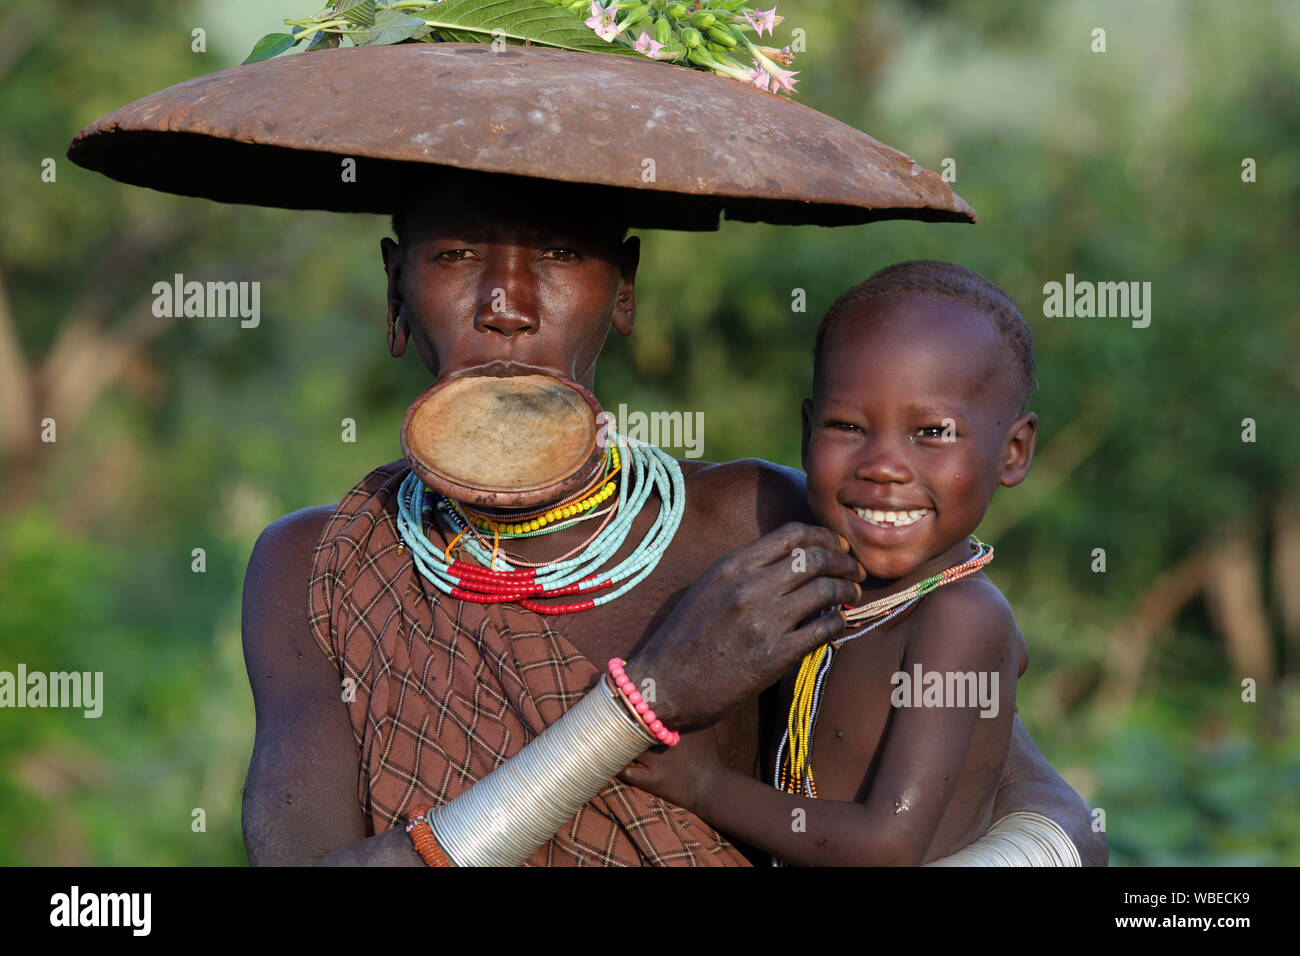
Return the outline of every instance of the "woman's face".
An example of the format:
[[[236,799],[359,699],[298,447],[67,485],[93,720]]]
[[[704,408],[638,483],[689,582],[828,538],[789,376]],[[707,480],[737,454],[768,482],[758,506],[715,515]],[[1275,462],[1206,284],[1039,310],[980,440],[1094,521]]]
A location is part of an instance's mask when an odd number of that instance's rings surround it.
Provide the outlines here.
[[[400,245],[385,238],[382,243],[388,286],[390,335],[395,335],[394,354],[402,354],[408,334],[429,371],[439,376],[492,364],[505,371],[539,371],[572,379],[592,389],[596,362],[611,325],[625,335],[632,332],[635,311],[634,282],[640,244],[636,238],[622,240],[622,228],[600,210],[576,206],[582,195],[567,187],[522,189],[485,183],[428,194],[407,209]]]

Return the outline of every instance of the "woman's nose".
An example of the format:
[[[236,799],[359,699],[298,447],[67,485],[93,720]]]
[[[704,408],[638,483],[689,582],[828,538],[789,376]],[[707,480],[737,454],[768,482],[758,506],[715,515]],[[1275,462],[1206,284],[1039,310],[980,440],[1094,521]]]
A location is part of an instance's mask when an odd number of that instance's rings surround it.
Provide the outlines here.
[[[475,329],[481,332],[492,331],[509,337],[516,334],[536,331],[537,323],[534,318],[519,310],[506,307],[498,311],[481,309],[475,321]]]
[[[535,277],[522,256],[502,257],[497,267],[488,271],[480,285],[479,305],[475,317],[475,329],[481,332],[492,331],[506,336],[537,331],[538,326]]]

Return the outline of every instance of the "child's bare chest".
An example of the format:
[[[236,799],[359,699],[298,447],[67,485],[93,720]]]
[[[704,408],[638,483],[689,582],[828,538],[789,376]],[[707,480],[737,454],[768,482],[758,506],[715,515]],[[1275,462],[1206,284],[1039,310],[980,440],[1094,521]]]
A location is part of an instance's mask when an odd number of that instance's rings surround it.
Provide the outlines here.
[[[893,687],[892,677],[900,668],[909,629],[907,620],[892,629],[870,632],[841,646],[836,652],[830,671],[823,684],[812,754],[812,766],[819,799],[858,801],[864,797],[874,775],[892,711],[890,698]],[[787,714],[793,682],[789,676],[783,686],[783,697]]]

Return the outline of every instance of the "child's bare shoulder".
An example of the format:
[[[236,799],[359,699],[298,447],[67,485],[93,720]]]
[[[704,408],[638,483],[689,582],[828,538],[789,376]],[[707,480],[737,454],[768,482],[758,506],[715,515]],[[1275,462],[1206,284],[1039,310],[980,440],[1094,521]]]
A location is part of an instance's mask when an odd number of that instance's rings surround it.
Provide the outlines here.
[[[1024,641],[1009,604],[998,588],[984,574],[977,574],[940,588],[926,597],[903,623],[907,626],[906,639],[908,655],[921,653],[957,662],[964,661],[971,665],[979,664],[994,665],[1010,654],[1021,655]]]

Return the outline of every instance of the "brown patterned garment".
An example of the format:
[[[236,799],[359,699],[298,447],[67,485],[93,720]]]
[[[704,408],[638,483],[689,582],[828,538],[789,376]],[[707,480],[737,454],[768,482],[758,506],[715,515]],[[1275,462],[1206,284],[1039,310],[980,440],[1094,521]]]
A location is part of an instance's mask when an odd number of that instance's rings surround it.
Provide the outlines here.
[[[326,524],[314,554],[309,586],[309,622],[315,640],[343,677],[355,680],[355,699],[347,704],[360,759],[359,799],[369,832],[377,834],[404,822],[412,807],[426,801],[440,806],[513,755],[578,701],[601,673],[541,616],[512,605],[469,605],[446,597],[421,575],[401,541],[396,524],[398,489],[409,468],[401,459],[374,470],[345,496]],[[748,866],[744,856],[691,812],[614,779],[525,864],[540,866],[603,865]]]

